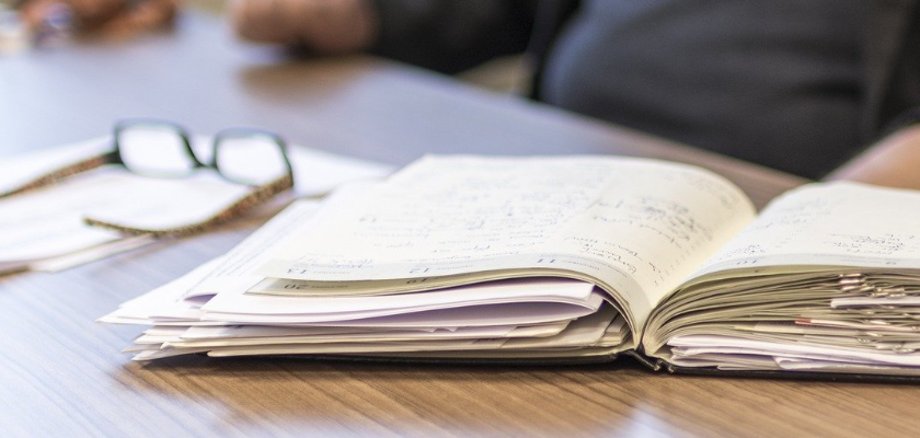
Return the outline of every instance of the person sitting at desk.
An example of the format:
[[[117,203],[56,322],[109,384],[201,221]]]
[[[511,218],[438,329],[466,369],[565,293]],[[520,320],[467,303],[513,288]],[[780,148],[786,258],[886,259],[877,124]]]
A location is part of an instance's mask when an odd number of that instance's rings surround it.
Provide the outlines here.
[[[920,128],[911,127],[920,116],[920,57],[910,56],[920,50],[920,8],[917,1],[892,2],[861,0],[782,0],[731,2],[715,0],[587,0],[581,1],[473,0],[237,0],[230,11],[236,31],[244,38],[264,42],[299,45],[327,54],[365,50],[448,73],[456,72],[499,55],[526,51],[535,68],[532,97],[560,107],[661,136],[811,178],[848,178],[884,184],[920,187]]]

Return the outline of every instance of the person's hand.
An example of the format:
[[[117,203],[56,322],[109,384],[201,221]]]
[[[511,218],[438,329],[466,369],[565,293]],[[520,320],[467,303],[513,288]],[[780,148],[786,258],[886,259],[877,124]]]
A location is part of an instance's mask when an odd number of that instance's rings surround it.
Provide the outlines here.
[[[23,20],[29,28],[37,29],[53,14],[62,7],[66,8],[75,22],[84,23],[88,27],[93,27],[104,22],[117,14],[124,5],[125,0],[27,0],[19,7]]]
[[[885,186],[916,189],[920,189],[920,125],[915,125],[896,132],[890,135],[854,159],[830,174],[825,180],[850,180]]]
[[[27,0],[21,5],[20,10],[24,21],[29,28],[35,30],[40,29],[52,14],[60,13],[62,6],[71,16],[75,30],[80,33],[120,37],[158,28],[171,24],[178,8],[178,0],[142,0],[138,1],[120,0]]]
[[[106,36],[119,37],[129,36],[136,33],[153,30],[166,27],[172,24],[178,11],[178,0],[145,0],[132,6],[99,27],[99,33]]]
[[[238,35],[246,39],[257,42],[293,45],[301,45],[322,53],[342,53],[360,50],[370,45],[376,36],[377,21],[375,12],[369,0],[233,0],[230,5],[230,19]]]

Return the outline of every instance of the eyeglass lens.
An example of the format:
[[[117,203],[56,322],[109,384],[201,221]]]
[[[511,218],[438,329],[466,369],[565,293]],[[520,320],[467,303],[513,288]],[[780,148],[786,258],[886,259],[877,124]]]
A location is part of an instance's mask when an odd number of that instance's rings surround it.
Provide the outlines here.
[[[200,165],[191,153],[187,144],[187,139],[178,127],[167,124],[144,123],[125,126],[117,131],[117,139],[121,161],[128,169],[135,173],[153,176],[182,176],[187,175]]]
[[[257,132],[237,131],[239,132],[221,133],[216,140],[214,154],[216,168],[226,179],[244,184],[255,185],[261,185],[285,175],[289,172],[288,163],[282,143],[274,136]]]

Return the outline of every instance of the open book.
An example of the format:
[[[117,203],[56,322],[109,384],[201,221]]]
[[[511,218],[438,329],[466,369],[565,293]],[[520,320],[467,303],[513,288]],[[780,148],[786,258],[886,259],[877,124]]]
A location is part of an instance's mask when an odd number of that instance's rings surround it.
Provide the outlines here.
[[[131,348],[141,360],[196,352],[217,356],[254,355],[304,355],[421,360],[568,362],[606,361],[628,352],[650,365],[674,370],[787,371],[920,376],[920,249],[920,193],[845,183],[805,185],[774,200],[759,216],[742,191],[716,174],[691,166],[644,159],[588,156],[509,158],[450,156],[423,158],[381,183],[349,185],[320,205],[297,202],[229,254],[116,310],[102,321],[154,324]]]

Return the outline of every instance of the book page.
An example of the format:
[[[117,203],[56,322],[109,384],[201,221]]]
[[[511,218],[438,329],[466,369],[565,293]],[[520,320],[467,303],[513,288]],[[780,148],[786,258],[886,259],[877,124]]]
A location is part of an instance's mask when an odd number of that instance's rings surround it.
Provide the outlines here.
[[[359,199],[325,205],[312,226],[295,230],[284,244],[271,250],[273,260],[262,272],[274,278],[348,282],[405,278],[423,290],[428,279],[442,276],[477,273],[495,278],[531,275],[560,275],[592,280],[619,299],[634,327],[641,326],[652,306],[753,219],[754,207],[738,188],[715,174],[694,167],[651,160],[611,157],[568,157],[492,158],[459,156],[424,158],[381,184],[367,188]]]
[[[722,271],[737,269],[751,270],[779,266],[824,267],[835,266],[896,269],[920,269],[920,193],[907,190],[884,188],[847,182],[807,185],[789,192],[772,202],[757,219],[705,265],[695,277]]]

